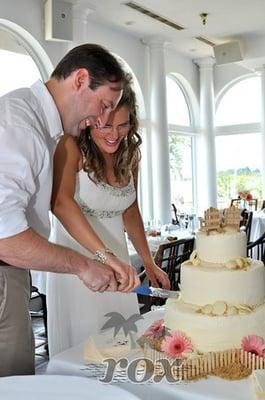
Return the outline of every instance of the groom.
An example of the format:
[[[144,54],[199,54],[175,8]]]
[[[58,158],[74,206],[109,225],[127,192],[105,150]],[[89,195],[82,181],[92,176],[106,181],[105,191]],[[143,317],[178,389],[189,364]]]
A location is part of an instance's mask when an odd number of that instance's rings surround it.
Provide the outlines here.
[[[28,308],[30,294],[29,269],[76,274],[92,291],[123,290],[129,291],[139,284],[138,277],[132,268],[127,274],[122,270],[118,271],[119,277],[119,286],[113,270],[108,266],[92,260],[72,250],[48,242],[50,230],[49,221],[49,213],[52,182],[52,165],[53,155],[59,138],[63,131],[78,136],[81,120],[87,124],[104,126],[110,113],[118,104],[124,87],[127,83],[125,74],[116,59],[106,50],[100,46],[92,44],[85,44],[72,49],[59,63],[46,83],[38,81],[29,88],[18,89],[0,98],[0,243],[0,376],[19,374],[34,374],[34,342]]]

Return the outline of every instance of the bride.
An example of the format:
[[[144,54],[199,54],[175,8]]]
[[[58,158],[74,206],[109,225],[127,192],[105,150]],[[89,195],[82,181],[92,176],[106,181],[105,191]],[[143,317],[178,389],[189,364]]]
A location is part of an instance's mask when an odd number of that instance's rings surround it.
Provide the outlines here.
[[[116,271],[118,267],[131,268],[125,236],[125,230],[143,262],[149,279],[153,287],[158,287],[160,283],[165,289],[170,287],[167,275],[155,265],[148,246],[138,205],[136,191],[141,139],[138,133],[137,109],[135,95],[129,85],[125,90],[116,110],[111,112],[106,127],[88,127],[82,131],[78,139],[66,134],[62,138],[57,147],[54,159],[54,183],[52,201],[52,211],[56,217],[53,240],[57,243],[69,247],[109,265]],[[48,342],[51,356],[83,341],[90,335],[99,332],[105,321],[104,314],[118,310],[125,318],[139,312],[137,298],[134,293],[120,293],[127,288],[121,288],[121,292],[94,293],[86,288],[79,279],[72,275],[50,273],[48,277],[47,294],[48,316]]]

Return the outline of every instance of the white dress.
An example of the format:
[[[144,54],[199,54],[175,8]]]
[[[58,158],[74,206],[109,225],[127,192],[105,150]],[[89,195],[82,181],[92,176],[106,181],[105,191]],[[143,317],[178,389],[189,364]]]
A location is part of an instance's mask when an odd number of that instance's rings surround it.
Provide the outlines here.
[[[48,338],[50,357],[87,339],[89,335],[99,333],[106,320],[105,313],[117,311],[127,318],[135,313],[139,313],[137,298],[136,294],[110,293],[95,293],[89,290],[77,276],[68,274],[48,273],[47,286],[48,330]],[[135,200],[136,196],[133,178],[126,187],[119,188],[103,183],[96,184],[90,180],[84,171],[80,171],[77,175],[75,198],[89,222],[104,243],[108,247],[121,259],[126,263],[130,263],[124,230],[122,214]],[[52,239],[55,243],[70,247],[92,258],[92,254],[83,247],[69,235],[57,219],[55,219]]]

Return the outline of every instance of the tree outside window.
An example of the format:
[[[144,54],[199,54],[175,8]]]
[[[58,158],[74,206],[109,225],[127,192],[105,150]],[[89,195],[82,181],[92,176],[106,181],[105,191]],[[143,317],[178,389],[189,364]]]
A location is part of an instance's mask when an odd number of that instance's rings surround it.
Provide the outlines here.
[[[176,205],[178,212],[191,212],[193,201],[192,175],[191,137],[188,130],[190,128],[191,124],[190,112],[184,92],[178,81],[172,77],[167,77],[166,81],[167,87],[167,112],[168,124],[170,125],[169,134],[169,149],[170,167],[171,201]],[[183,135],[184,131],[188,132]],[[182,134],[179,133],[180,130]]]
[[[224,208],[229,206],[232,198],[237,198],[240,191],[246,191],[252,194],[253,198],[257,198],[261,201],[262,193],[261,166],[261,150],[260,133],[255,133],[251,132],[251,124],[260,122],[260,109],[261,105],[260,86],[260,80],[257,76],[247,78],[238,82],[228,90],[222,99],[217,109],[216,119],[225,134],[216,137],[217,186],[218,194],[218,208]],[[234,125],[237,125],[237,134],[232,134]],[[248,124],[247,128],[244,124]]]

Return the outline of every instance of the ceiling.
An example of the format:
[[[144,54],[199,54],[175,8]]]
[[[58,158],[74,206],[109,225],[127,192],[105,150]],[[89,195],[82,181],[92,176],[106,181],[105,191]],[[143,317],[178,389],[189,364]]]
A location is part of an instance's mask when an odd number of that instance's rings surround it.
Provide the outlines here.
[[[260,54],[265,57],[265,0],[137,0],[132,2],[174,23],[183,26],[184,30],[177,30],[165,24],[126,6],[126,0],[69,0],[74,4],[74,8],[84,8],[88,16],[88,21],[100,22],[132,35],[140,39],[145,39],[151,36],[159,36],[167,41],[167,46],[171,47],[190,58],[198,58],[213,55],[213,47],[195,38],[202,37],[216,45],[238,40],[243,46],[250,41],[255,43],[255,38],[261,39],[264,35],[264,54]],[[202,13],[208,13],[206,24],[203,25],[200,15]]]

